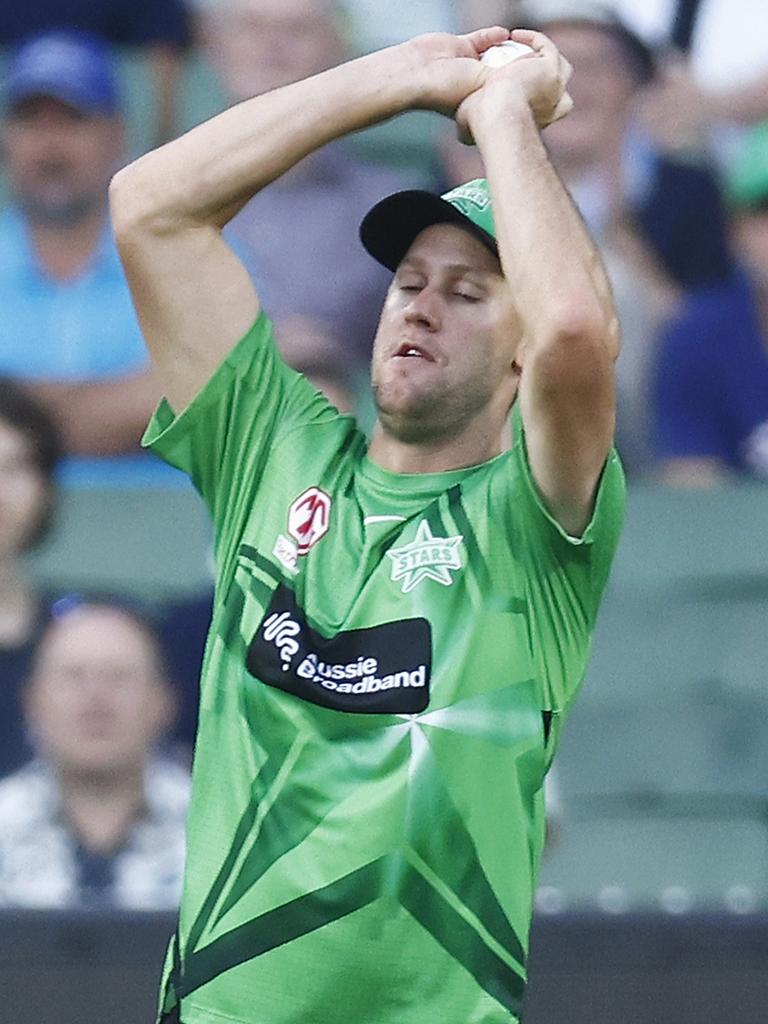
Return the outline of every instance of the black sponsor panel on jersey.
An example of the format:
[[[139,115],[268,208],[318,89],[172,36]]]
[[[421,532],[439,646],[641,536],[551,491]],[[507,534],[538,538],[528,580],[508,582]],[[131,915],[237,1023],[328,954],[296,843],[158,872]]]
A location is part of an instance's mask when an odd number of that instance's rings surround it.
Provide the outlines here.
[[[307,624],[303,611],[297,605],[293,591],[281,583],[277,588],[247,651],[246,664],[248,671],[262,682],[321,706],[343,712],[405,714],[423,711],[428,706],[431,671],[431,632],[429,622],[423,618],[405,619],[325,637]]]

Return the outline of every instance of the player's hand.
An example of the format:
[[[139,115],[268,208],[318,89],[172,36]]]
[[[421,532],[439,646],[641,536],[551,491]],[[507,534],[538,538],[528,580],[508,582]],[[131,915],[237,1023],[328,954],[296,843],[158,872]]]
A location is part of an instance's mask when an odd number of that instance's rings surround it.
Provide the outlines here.
[[[455,116],[461,141],[472,143],[472,122],[484,116],[497,116],[500,110],[508,109],[510,113],[524,101],[540,129],[566,115],[574,104],[566,89],[572,73],[572,67],[550,39],[542,33],[518,28],[511,33],[512,40],[529,45],[533,52],[502,67],[493,69],[481,87],[468,95],[458,108]]]
[[[451,117],[467,96],[481,87],[488,77],[491,70],[480,62],[481,55],[489,48],[509,39],[510,31],[498,25],[462,35],[435,33],[418,36],[404,43],[399,48],[407,61],[409,80],[413,86],[412,107],[433,110]]]

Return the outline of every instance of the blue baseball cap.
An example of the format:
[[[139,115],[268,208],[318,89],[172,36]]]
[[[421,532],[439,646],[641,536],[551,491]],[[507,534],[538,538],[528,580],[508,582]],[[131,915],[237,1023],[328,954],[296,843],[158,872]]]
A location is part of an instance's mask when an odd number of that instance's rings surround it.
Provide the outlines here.
[[[113,115],[120,109],[119,92],[108,47],[99,37],[80,31],[54,31],[28,37],[15,47],[8,59],[5,76],[5,92],[7,105],[11,108],[34,96],[46,96],[55,98],[84,113],[96,115]]]

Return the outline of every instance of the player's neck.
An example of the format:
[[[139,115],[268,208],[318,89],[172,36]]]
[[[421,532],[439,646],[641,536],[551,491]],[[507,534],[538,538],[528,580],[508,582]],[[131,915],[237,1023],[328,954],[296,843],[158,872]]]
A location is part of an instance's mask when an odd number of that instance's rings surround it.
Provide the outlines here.
[[[488,432],[479,431],[476,425],[457,436],[414,442],[405,441],[389,432],[377,421],[374,428],[368,453],[371,460],[382,468],[392,472],[404,474],[444,472],[481,464],[509,449],[512,441],[510,425],[506,423],[502,431],[492,430]]]

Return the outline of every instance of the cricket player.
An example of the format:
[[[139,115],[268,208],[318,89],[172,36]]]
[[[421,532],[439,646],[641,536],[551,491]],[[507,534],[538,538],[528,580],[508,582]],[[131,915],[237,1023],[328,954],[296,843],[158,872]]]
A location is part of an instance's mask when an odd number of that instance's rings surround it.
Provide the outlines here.
[[[507,1024],[520,1018],[534,886],[544,833],[542,784],[586,663],[590,638],[620,529],[625,485],[612,444],[617,327],[604,269],[547,157],[539,129],[568,110],[569,66],[546,36],[521,30],[512,35],[533,52],[499,69],[479,57],[511,34],[498,26],[465,35],[424,35],[240,104],[119,172],[112,185],[113,222],[145,336],[166,396],[148,429],[144,443],[189,474],[208,505],[215,526],[217,577],[214,617],[205,657],[181,923],[168,951],[159,1019],[192,1024]],[[371,441],[278,358],[269,321],[244,270],[220,237],[223,226],[249,198],[319,145],[415,107],[450,115],[483,155],[488,175],[441,198],[422,192],[399,193],[374,206],[361,227],[366,249],[394,272],[373,346],[372,384],[378,417]]]

